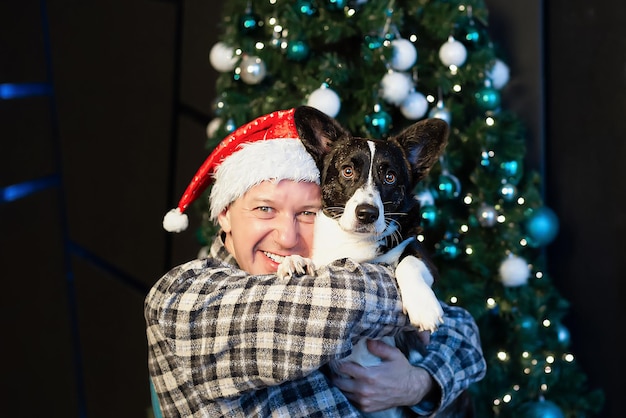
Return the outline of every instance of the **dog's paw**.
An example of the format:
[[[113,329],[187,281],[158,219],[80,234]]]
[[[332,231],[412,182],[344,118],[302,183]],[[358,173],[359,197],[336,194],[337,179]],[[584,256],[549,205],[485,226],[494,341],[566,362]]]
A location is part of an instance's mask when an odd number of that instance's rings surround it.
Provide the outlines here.
[[[277,271],[277,275],[281,278],[290,277],[297,275],[302,275],[308,273],[306,272],[312,273],[314,270],[314,265],[311,259],[307,258],[297,255],[291,255],[284,258],[284,259],[279,266]]]
[[[408,315],[411,324],[420,330],[434,332],[443,321],[443,310],[439,301],[430,286],[432,283],[432,276],[423,262],[417,258],[411,256],[403,259],[397,267],[395,272],[398,285],[401,294],[404,312]]]

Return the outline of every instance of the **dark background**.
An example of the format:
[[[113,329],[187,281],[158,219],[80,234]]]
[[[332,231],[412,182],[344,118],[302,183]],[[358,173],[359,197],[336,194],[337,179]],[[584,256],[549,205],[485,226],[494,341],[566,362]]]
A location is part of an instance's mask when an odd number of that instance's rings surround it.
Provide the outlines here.
[[[0,83],[37,83],[44,93],[0,102],[0,260],[2,265],[0,319],[3,362],[0,383],[0,417],[146,417],[150,406],[142,299],[151,285],[170,267],[195,257],[199,248],[194,235],[197,218],[185,234],[171,235],[161,229],[162,216],[175,203],[205,155],[205,128],[210,119],[216,73],[209,65],[208,52],[217,39],[220,5],[207,0],[7,0],[0,2]],[[623,393],[624,348],[616,343],[624,328],[621,306],[626,258],[624,253],[626,168],[626,4],[576,0],[526,1],[488,0],[492,38],[510,55],[503,57],[511,69],[511,80],[503,92],[505,106],[519,113],[530,131],[528,165],[544,173],[546,202],[560,217],[560,234],[548,248],[549,270],[563,295],[572,303],[568,320],[574,353],[590,378],[591,387],[603,387],[608,400],[602,417],[622,418],[618,402]],[[8,193],[24,185],[35,185],[34,191],[14,200]]]

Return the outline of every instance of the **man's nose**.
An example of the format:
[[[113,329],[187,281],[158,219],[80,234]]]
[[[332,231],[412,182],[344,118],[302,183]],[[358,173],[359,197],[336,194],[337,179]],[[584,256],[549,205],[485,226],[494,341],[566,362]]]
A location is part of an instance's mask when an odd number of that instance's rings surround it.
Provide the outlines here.
[[[277,221],[275,229],[276,242],[283,248],[291,248],[295,247],[298,243],[299,239],[299,233],[298,224],[296,221],[295,217],[287,216],[281,216]]]

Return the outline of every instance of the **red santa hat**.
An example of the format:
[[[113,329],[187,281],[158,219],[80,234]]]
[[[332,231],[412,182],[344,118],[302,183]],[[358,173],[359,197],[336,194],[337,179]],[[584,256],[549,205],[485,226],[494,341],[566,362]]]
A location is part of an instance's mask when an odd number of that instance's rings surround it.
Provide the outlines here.
[[[255,185],[268,180],[275,181],[286,180],[313,182],[319,184],[319,171],[313,159],[300,141],[294,118],[295,109],[276,111],[258,118],[234,131],[217,145],[198,170],[187,187],[177,206],[166,214],[163,220],[163,228],[171,232],[180,232],[188,227],[188,219],[184,210],[213,183],[209,199],[211,220],[216,221],[219,214],[234,201]]]

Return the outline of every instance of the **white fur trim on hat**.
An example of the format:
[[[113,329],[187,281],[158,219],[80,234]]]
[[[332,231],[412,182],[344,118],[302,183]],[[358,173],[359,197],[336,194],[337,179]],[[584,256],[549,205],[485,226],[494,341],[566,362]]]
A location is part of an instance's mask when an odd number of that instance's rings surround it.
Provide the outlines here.
[[[311,182],[319,184],[319,171],[313,159],[298,139],[283,138],[262,140],[252,143],[242,144],[241,149],[228,156],[218,167],[214,176],[214,182],[210,196],[210,219],[216,221],[219,214],[234,201],[240,197],[252,187],[268,180],[287,180]]]

